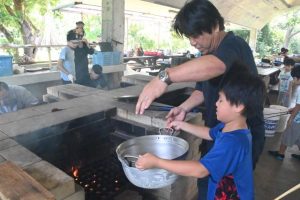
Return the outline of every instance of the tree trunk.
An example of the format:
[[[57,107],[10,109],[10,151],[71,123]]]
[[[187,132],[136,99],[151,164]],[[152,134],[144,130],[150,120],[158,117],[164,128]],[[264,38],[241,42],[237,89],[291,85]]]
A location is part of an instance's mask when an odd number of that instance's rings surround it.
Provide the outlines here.
[[[290,41],[292,37],[292,35],[293,27],[289,27],[286,32],[284,42],[284,47],[287,48],[288,48]]]

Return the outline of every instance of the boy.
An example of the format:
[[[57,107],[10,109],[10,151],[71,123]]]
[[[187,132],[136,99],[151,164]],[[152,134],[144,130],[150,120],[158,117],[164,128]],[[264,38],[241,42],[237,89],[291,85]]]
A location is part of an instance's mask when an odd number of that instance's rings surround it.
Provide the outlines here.
[[[287,123],[287,129],[285,130],[281,139],[281,144],[279,150],[280,151],[269,151],[269,154],[279,160],[283,160],[285,156],[284,155],[286,150],[288,146],[290,147],[294,145],[297,145],[300,151],[300,98],[300,86],[299,88],[300,81],[300,67],[296,67],[292,69],[291,75],[294,80],[293,79],[293,84],[299,86],[296,86],[296,92],[295,90],[296,96],[296,105],[288,111],[292,112],[291,113],[290,117]],[[292,154],[292,157],[297,159],[300,160],[300,155],[294,154]]]
[[[258,106],[264,102],[265,90],[264,84],[260,78],[238,70],[243,67],[235,63],[232,67],[232,71],[240,71],[237,73],[228,73],[224,84],[219,93],[219,98],[216,103],[217,109],[216,114],[218,120],[222,122],[212,128],[194,125],[181,121],[172,121],[169,125],[178,130],[180,129],[207,140],[214,140],[214,145],[210,151],[199,161],[183,161],[165,160],[148,153],[140,156],[136,163],[137,169],[162,168],[183,176],[191,176],[201,178],[209,176],[209,182],[207,199],[236,199],[254,199],[254,196],[251,151],[252,147],[251,134],[246,122],[247,118],[254,115]]]
[[[59,56],[58,63],[58,67],[57,65],[58,71],[59,69],[61,73],[60,73],[63,84],[65,84],[74,83],[75,79],[75,63],[74,58],[75,60],[74,53],[74,49],[78,46],[78,42],[76,39],[75,35],[70,32],[67,35],[67,46],[62,49]]]
[[[284,70],[281,72],[280,73],[278,79],[279,77],[279,91],[277,100],[277,104],[287,107],[291,106],[290,105],[291,94],[292,90],[292,86],[291,81],[292,83],[293,79],[291,75],[291,70],[295,63],[295,61],[294,60],[290,58],[286,58],[284,61]]]
[[[94,64],[92,68],[90,74],[90,78],[92,82],[92,86],[99,89],[107,89],[107,81],[102,72],[102,66],[101,66],[97,64]]]

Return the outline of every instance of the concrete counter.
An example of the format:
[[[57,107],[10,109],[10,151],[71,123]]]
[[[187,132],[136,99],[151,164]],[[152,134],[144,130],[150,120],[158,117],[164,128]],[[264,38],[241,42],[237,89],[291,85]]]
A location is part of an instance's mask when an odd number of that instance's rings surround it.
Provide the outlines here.
[[[29,108],[14,112],[0,115],[0,163],[6,160],[9,160],[20,166],[47,189],[54,194],[57,199],[72,199],[71,196],[83,196],[84,192],[80,187],[76,187],[74,179],[54,166],[30,151],[17,142],[21,140],[26,142],[41,137],[46,137],[69,128],[73,128],[69,126],[84,118],[91,119],[104,119],[110,117],[118,117],[134,123],[143,124],[150,127],[165,127],[165,116],[168,112],[154,111],[146,111],[144,115],[134,115],[135,103],[118,102],[114,97],[126,94],[138,95],[144,86],[139,85],[108,91],[94,89],[74,84],[69,85],[57,86],[48,88],[48,92],[59,97],[61,101]],[[188,158],[194,158],[198,156],[198,147],[202,140],[183,133],[182,137],[189,141],[192,148],[189,154]],[[187,192],[186,189],[196,191],[196,179],[183,179],[185,187],[182,187],[182,183],[175,188],[183,188],[184,192],[182,194],[189,194],[193,195],[192,191]],[[191,84],[175,84],[170,87],[168,91],[172,91],[186,87],[191,87]],[[201,115],[190,114],[189,119],[201,123],[202,119]],[[54,108],[61,111],[52,112]],[[174,197],[165,197],[169,199]]]

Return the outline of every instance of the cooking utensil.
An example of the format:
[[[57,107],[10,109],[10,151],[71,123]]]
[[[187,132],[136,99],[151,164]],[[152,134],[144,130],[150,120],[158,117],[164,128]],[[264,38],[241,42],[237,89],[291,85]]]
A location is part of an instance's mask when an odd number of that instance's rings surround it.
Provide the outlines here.
[[[155,105],[151,105],[145,110],[158,111],[170,111],[173,107],[174,109],[174,106],[170,106],[164,105],[165,106]]]
[[[138,159],[138,156],[126,155],[122,156],[124,157],[124,160],[128,167],[135,167],[135,163]]]
[[[124,95],[120,96],[114,98],[120,101],[127,101],[125,102],[137,101],[138,97],[138,95]]]
[[[131,183],[139,187],[148,189],[152,189],[164,187],[171,184],[175,182],[178,176],[175,174],[170,172],[163,169],[154,169],[140,170],[134,167],[132,167],[128,163],[128,155],[140,155],[144,154],[148,152],[153,154],[161,158],[173,160],[174,159],[183,159],[186,155],[189,148],[189,144],[184,140],[178,137],[167,135],[148,135],[134,138],[126,141],[122,143],[117,147],[116,151],[118,158],[121,163],[126,176]]]

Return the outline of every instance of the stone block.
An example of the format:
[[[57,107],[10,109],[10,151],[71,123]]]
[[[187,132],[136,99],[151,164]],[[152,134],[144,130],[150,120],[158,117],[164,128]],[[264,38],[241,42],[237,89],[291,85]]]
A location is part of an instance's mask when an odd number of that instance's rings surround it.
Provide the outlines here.
[[[24,119],[30,118],[36,116],[38,116],[42,114],[41,112],[35,109],[33,108],[35,107],[29,107],[31,108],[27,108],[17,111],[18,112],[13,112],[7,113],[0,115],[0,125],[10,123],[13,122]],[[1,126],[0,126],[0,130],[1,130]]]
[[[12,139],[8,138],[7,139],[1,140],[0,143],[0,151],[6,150],[7,149],[13,146],[15,146],[19,144]]]
[[[130,112],[128,112],[127,117],[127,119],[133,121],[143,124],[150,126],[151,126],[152,118],[150,116],[142,115],[138,115],[134,113]]]
[[[8,136],[2,132],[0,130],[0,141],[8,138]]]
[[[74,179],[62,171],[51,164],[45,161],[41,161],[27,166],[24,170],[54,195],[57,200],[63,199],[75,193],[75,186]]]
[[[6,161],[6,159],[1,156],[0,157],[0,164]]]
[[[80,186],[81,185],[75,184],[75,193],[74,193],[71,195],[65,198],[64,200],[85,200],[85,193],[84,189]]]
[[[30,151],[22,146],[18,145],[14,146],[12,146],[12,147],[2,151],[0,151],[0,155],[6,159],[11,161],[22,168],[37,162],[41,160],[41,158],[34,154]]]

